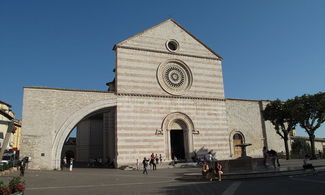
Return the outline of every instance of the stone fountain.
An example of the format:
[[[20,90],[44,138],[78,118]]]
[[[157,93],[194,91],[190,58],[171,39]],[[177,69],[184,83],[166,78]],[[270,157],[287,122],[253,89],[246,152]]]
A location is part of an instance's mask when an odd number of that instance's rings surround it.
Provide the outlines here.
[[[242,156],[238,158],[241,159],[249,159],[252,157],[247,156],[246,149],[247,146],[251,146],[253,144],[246,143],[242,143],[244,144],[238,144],[235,146],[240,147],[241,147],[242,150],[240,151],[242,151],[241,155]]]
[[[251,170],[255,170],[260,168],[264,166],[263,163],[263,158],[253,158],[249,156],[247,156],[246,149],[247,146],[251,146],[253,144],[246,143],[241,144],[235,145],[242,148],[242,150],[241,157],[240,157],[236,159],[227,160],[223,160],[222,163],[224,167],[225,170],[232,171]]]

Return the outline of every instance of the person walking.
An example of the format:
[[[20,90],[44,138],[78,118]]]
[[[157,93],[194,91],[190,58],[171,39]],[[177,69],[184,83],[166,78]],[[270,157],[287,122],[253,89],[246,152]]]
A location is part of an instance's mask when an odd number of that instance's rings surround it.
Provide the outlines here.
[[[149,175],[148,174],[147,168],[148,166],[148,161],[145,156],[143,162],[142,160],[143,168],[143,174]]]
[[[26,164],[24,159],[23,158],[20,162],[19,167],[20,165],[20,176],[24,176],[25,170],[25,168]]]
[[[72,171],[73,167],[73,160],[75,159],[71,158],[70,161],[70,171]]]

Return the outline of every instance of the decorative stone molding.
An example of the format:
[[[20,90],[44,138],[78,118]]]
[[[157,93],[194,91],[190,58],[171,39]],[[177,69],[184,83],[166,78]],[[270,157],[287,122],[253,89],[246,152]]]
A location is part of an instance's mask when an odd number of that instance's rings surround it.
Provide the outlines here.
[[[132,96],[145,97],[152,98],[150,97],[166,98],[183,99],[190,99],[199,100],[216,101],[225,101],[225,99],[217,98],[210,98],[198,97],[182,96],[177,96],[159,95],[145,94],[129,93],[116,93],[117,96]]]
[[[196,129],[193,129],[192,134],[200,134],[200,131]]]
[[[230,132],[229,137],[229,144],[230,148],[229,146],[230,152],[230,157],[233,157],[234,156],[233,141],[233,136],[238,133],[239,134],[241,135],[243,140],[242,139],[243,143],[246,143],[244,134],[240,131],[235,129],[234,129]]]
[[[139,48],[135,47],[123,46],[116,46],[115,49],[118,48],[130,49],[134,50],[150,52],[161,53],[166,54],[170,54],[170,52],[168,51],[162,51],[150,49]],[[203,59],[217,60],[220,61],[222,60],[222,58],[212,57],[202,56],[186,54],[178,53],[174,53],[173,51],[173,55],[183,56],[187,57],[191,57]]]
[[[163,130],[161,129],[156,129],[155,135],[163,135]]]
[[[170,130],[172,130],[173,123],[177,123],[181,125],[183,128],[185,156],[188,160],[189,159],[191,158],[191,154],[193,151],[193,137],[194,125],[190,117],[183,113],[179,112],[175,112],[167,115],[164,119],[162,123],[162,129],[164,133],[165,139],[165,150],[166,158],[170,160],[171,151],[170,142]]]

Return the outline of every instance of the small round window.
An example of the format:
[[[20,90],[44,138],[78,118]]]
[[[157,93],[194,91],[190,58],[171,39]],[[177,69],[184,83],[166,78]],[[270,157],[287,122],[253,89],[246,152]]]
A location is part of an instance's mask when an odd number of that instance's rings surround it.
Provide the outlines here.
[[[178,42],[175,40],[170,40],[166,42],[166,46],[169,51],[174,52],[178,50],[179,46]]]

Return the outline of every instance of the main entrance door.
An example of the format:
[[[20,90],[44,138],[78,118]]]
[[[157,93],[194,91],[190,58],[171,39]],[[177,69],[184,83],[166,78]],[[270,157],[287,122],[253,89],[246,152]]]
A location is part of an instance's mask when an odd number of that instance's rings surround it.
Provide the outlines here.
[[[173,160],[176,157],[179,161],[180,159],[184,160],[185,158],[184,138],[184,134],[182,129],[178,130],[172,130],[170,131],[171,149],[171,156]]]

